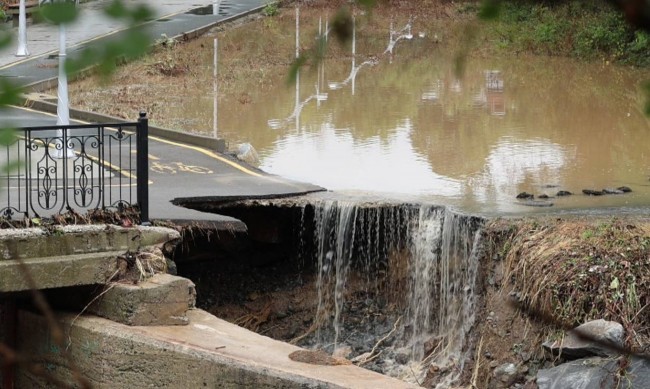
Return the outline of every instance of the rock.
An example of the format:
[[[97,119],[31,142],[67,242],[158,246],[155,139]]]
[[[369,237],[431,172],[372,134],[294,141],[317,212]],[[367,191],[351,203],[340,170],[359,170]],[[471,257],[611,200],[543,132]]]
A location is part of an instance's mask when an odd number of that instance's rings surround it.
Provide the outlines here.
[[[601,191],[605,194],[623,194],[624,192],[620,190],[616,189],[606,188]]]
[[[400,352],[395,355],[395,361],[400,364],[402,365],[406,365],[410,360],[411,358],[409,357],[411,356],[406,353]]]
[[[339,347],[333,351],[332,356],[332,357],[337,358],[348,358],[351,353],[352,353],[352,348],[349,346],[345,345]]]
[[[600,191],[589,189],[583,189],[582,191],[585,195],[596,196],[600,196],[604,194],[602,191]]]
[[[236,158],[247,163],[255,166],[259,165],[260,161],[259,156],[257,152],[253,146],[249,143],[243,143],[238,145],[237,144],[237,149],[235,153]]]
[[[572,193],[568,191],[562,190],[558,191],[556,194],[556,196],[560,197],[573,195],[572,194]]]
[[[526,200],[518,203],[525,206],[540,207],[550,207],[554,205],[552,202],[544,200],[536,200],[528,199]]]
[[[624,330],[621,324],[616,322],[599,319],[585,323],[568,332],[563,341],[547,342],[542,346],[553,355],[561,355],[566,359],[573,359],[591,356],[607,356],[616,355],[615,351],[607,347],[607,343],[618,347],[622,347],[624,338]],[[579,333],[589,338],[580,337]]]
[[[627,193],[632,192],[631,188],[630,188],[626,186],[621,186],[616,189],[625,193]]]
[[[502,387],[506,388],[511,386],[517,381],[520,376],[519,372],[516,365],[512,363],[506,363],[499,366],[494,369],[493,374],[494,378],[498,381],[497,387]]]
[[[515,197],[518,199],[533,199],[534,197],[534,195],[526,192],[521,192]]]
[[[577,389],[600,388],[617,388],[617,373],[619,369],[619,358],[608,358],[592,357],[568,362],[552,368],[539,370],[536,382],[539,389]],[[650,361],[637,357],[632,357],[626,372],[623,376],[625,384],[621,387],[636,389],[650,388]]]
[[[546,194],[542,194],[537,197],[540,199],[547,199],[550,197]]]

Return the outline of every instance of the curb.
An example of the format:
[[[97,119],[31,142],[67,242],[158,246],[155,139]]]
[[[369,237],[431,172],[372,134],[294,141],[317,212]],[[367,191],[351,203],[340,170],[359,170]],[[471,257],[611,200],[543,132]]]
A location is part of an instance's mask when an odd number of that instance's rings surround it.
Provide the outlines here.
[[[214,150],[220,153],[224,153],[226,149],[226,143],[224,139],[219,139],[177,131],[149,125],[149,134],[169,140]],[[128,122],[127,120],[93,112],[85,111],[73,108],[70,108],[70,117],[77,120],[95,123],[119,123]],[[24,106],[40,111],[57,114],[57,105],[43,100],[36,100],[26,99]]]

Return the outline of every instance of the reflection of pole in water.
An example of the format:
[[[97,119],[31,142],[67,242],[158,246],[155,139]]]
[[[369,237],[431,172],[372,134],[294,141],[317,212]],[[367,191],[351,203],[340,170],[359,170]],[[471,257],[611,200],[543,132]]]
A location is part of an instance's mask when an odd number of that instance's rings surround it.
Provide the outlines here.
[[[399,31],[393,31],[393,25],[392,20],[390,25],[389,40],[389,44],[383,54],[388,54],[391,56],[389,60],[392,63],[392,56],[394,48],[398,41],[404,39],[411,40],[413,37],[411,29],[412,27],[412,18],[410,18],[408,23]]]
[[[213,70],[213,99],[214,97],[213,106],[213,126],[214,138],[217,139],[218,135],[218,89],[217,75],[218,53],[218,42],[217,38],[214,38],[214,47]]]
[[[221,0],[213,0],[213,15],[218,15],[219,13]]]
[[[322,101],[327,100],[328,96],[326,93],[321,93],[319,85],[323,82],[320,78],[322,73],[324,76],[324,65],[319,64],[319,70],[317,84],[315,87],[316,93],[311,95],[301,102],[300,99],[300,68],[297,69],[296,78],[295,103],[294,110],[287,118],[281,119],[269,119],[267,123],[273,129],[278,129],[287,127],[291,121],[295,121],[296,130],[300,130],[300,115],[303,108],[311,101],[315,99],[318,105]],[[296,7],[296,53],[295,51],[296,61],[299,57],[299,9]]]
[[[352,57],[351,70],[349,75],[344,81],[340,82],[329,82],[328,85],[330,89],[335,90],[340,89],[351,82],[352,84],[352,95],[356,94],[355,93],[355,85],[356,77],[359,71],[362,67],[367,65],[372,66],[376,65],[378,62],[375,58],[365,61],[357,66],[356,63],[356,20],[353,16],[353,27],[352,50]]]
[[[299,49],[300,45],[299,40],[299,19],[300,15],[298,6],[296,9],[296,29],[295,27],[296,32],[295,34],[296,46],[295,57],[297,62],[299,56]],[[299,101],[300,87],[300,68],[298,68],[296,75],[296,81],[295,102],[295,106],[294,111],[297,110],[300,103]],[[296,129],[299,130],[299,115],[296,115],[295,118]]]
[[[353,16],[352,20],[353,24],[353,28],[352,47],[352,69],[356,69],[356,18]],[[352,86],[351,91],[353,96],[355,93],[355,83],[356,77],[353,77],[352,82]]]

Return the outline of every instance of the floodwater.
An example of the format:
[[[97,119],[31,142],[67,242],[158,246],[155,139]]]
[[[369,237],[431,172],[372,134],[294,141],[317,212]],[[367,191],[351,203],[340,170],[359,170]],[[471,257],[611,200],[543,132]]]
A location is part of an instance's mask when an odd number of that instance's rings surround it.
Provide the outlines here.
[[[435,45],[428,33],[421,37],[415,22],[411,39],[401,39],[394,46],[393,55],[365,52],[360,37],[355,56],[325,60],[318,69],[305,69],[300,76],[298,87],[287,86],[281,81],[267,93],[258,93],[245,105],[232,101],[218,106],[218,135],[231,143],[250,142],[260,155],[260,168],[270,173],[317,184],[334,191],[381,192],[453,205],[469,212],[494,213],[517,213],[614,208],[618,211],[650,213],[650,121],[642,113],[643,100],[639,86],[650,74],[636,69],[546,57],[479,58],[470,54],[463,76],[456,79],[453,69],[454,52]],[[574,192],[573,196],[550,199],[554,206],[541,208],[524,205],[515,198],[521,191],[552,196],[559,190]],[[181,107],[212,122],[211,91]],[[616,188],[630,186],[631,194],[597,196],[583,196],[582,189]],[[291,54],[295,48],[277,47]]]

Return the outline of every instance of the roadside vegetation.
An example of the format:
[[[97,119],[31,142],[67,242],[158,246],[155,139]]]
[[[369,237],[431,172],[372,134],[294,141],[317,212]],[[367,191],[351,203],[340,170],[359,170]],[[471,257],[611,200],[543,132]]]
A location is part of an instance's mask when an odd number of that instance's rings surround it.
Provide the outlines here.
[[[499,15],[488,27],[488,40],[492,43],[492,47],[504,53],[530,53],[544,55],[575,57],[588,60],[599,59],[637,66],[650,66],[650,34],[641,30],[635,31],[625,20],[622,14],[604,1],[575,0],[567,1],[513,1],[503,1]],[[479,3],[466,3],[460,10],[466,12],[475,12]]]

